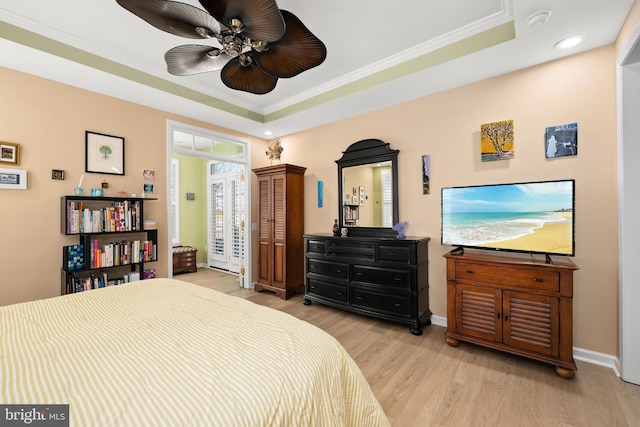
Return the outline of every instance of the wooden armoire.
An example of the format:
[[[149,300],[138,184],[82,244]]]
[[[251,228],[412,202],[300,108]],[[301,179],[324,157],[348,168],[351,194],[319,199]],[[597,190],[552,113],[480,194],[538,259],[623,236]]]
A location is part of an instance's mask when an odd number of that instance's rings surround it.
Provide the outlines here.
[[[306,168],[288,164],[281,164],[252,170],[258,178],[258,275],[255,291],[267,290],[274,292],[283,299],[287,299],[297,292],[304,292],[304,175]]]

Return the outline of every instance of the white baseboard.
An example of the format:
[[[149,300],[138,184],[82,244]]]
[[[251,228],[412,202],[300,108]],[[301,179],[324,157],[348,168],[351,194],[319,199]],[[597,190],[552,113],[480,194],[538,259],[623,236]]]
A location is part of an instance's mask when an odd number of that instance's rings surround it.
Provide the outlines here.
[[[573,355],[575,359],[585,362],[609,368],[613,370],[616,376],[620,377],[620,360],[615,356],[610,355],[597,352],[576,347],[573,347]],[[432,324],[438,326],[447,327],[447,317],[432,315],[431,320]]]
[[[607,367],[613,370],[616,376],[620,377],[620,362],[618,358],[614,356],[575,347],[573,349],[574,357],[575,359],[600,366]]]

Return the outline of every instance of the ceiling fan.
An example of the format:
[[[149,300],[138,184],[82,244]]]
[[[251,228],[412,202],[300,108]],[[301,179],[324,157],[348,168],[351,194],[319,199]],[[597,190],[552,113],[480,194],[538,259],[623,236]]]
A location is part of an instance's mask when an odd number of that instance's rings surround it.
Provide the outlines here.
[[[319,65],[325,60],[327,52],[325,46],[293,13],[279,9],[275,0],[198,0],[207,12],[188,4],[169,0],[116,0],[118,4],[157,28],[172,34],[194,39],[216,39],[221,47],[190,44],[175,47],[166,52],[165,57],[169,73],[183,76],[221,70],[221,81],[230,88],[256,94],[266,94],[274,89],[279,78],[290,78]]]

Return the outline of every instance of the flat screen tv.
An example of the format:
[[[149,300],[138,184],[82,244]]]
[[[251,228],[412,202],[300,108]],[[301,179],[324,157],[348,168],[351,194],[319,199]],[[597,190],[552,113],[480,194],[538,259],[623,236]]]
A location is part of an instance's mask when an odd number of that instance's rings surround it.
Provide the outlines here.
[[[551,181],[470,186],[442,188],[442,218],[441,241],[443,246],[455,246],[459,249],[470,248],[544,254],[550,263],[549,255],[575,256],[575,221],[574,217],[575,199],[575,180],[558,180]]]

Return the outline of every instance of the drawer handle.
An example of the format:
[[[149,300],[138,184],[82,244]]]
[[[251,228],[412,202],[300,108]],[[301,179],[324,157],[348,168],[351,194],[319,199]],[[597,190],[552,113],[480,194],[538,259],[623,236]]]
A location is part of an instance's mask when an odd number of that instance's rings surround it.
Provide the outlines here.
[[[316,287],[317,286],[313,285],[309,287],[312,289],[316,289]]]
[[[508,315],[505,315],[504,318],[505,321],[508,321],[509,317]]]
[[[496,313],[496,317],[499,321],[500,317],[500,313]]]
[[[532,279],[535,281],[533,282],[542,283],[545,281],[543,279],[537,278]]]
[[[467,274],[473,274],[474,272],[473,270],[469,270],[469,269],[465,271]]]
[[[395,277],[394,280],[397,281],[401,281],[403,280],[402,277]]]
[[[343,292],[337,292],[338,297],[339,296],[343,296]]]
[[[402,307],[402,304],[400,303],[395,303],[394,306],[397,307]]]
[[[362,276],[363,273],[362,272],[358,272],[357,271],[356,276]]]
[[[337,274],[338,273],[341,273],[343,271],[340,269],[336,269]]]
[[[357,296],[356,299],[361,301],[362,299],[363,301],[363,297],[361,296]]]
[[[396,256],[396,253],[394,252],[389,252],[389,256]]]

